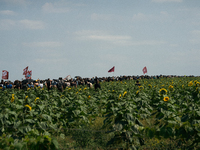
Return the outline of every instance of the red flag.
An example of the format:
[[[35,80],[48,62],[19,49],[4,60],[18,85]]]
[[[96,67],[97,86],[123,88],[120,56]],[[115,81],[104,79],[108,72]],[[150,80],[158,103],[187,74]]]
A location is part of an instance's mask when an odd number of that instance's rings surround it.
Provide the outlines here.
[[[32,73],[32,69],[31,71],[27,71],[26,75],[25,76],[26,79],[31,79]]]
[[[3,70],[2,73],[2,79],[8,79],[9,77],[9,72],[5,70]]]
[[[146,65],[143,69],[143,72],[144,74],[148,72],[147,71]]]
[[[114,66],[107,72],[114,72],[115,66]]]
[[[26,75],[28,70],[28,65],[27,67],[23,69],[23,75]]]

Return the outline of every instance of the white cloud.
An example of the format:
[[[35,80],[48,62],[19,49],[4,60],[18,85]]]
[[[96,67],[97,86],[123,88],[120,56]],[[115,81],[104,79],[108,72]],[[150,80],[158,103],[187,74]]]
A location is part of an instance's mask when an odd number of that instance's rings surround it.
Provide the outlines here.
[[[30,2],[26,0],[2,0],[5,2],[9,4],[16,5],[27,6],[25,5],[30,4]]]
[[[131,36],[125,35],[112,35],[103,31],[88,31],[84,30],[84,31],[77,32],[75,33],[78,38],[78,39],[85,40],[94,40],[98,41],[109,42],[115,44],[121,44],[126,43],[131,40]]]
[[[57,4],[53,3],[55,4],[49,3],[45,3],[42,7],[43,11],[49,13],[65,13],[69,11],[69,8],[65,7],[64,7],[61,5]]]
[[[0,14],[5,15],[15,15],[16,13],[10,10],[2,10],[1,12],[0,10]]]
[[[200,44],[200,30],[194,30],[192,31],[191,32],[192,37],[189,41],[191,42],[189,43],[196,44]]]
[[[26,43],[22,43],[23,46],[34,47],[46,47],[53,48],[62,46],[63,44],[60,42],[48,41],[50,42],[34,42]]]
[[[5,20],[0,20],[0,29],[3,30],[7,30],[19,28],[24,29],[24,28],[34,30],[40,29],[44,29],[45,27],[45,23],[41,21],[33,20],[19,20],[19,21],[8,19],[3,19]]]
[[[110,61],[111,62],[128,62],[128,57],[120,55],[121,54],[103,54],[105,55],[101,55],[100,58],[101,59],[106,62]]]
[[[30,20],[25,19],[27,20],[21,20],[19,21],[20,25],[21,25],[25,28],[30,29],[44,29],[45,26],[44,22],[40,21]]]
[[[5,20],[0,20],[0,29],[3,30],[8,30],[13,28],[16,24],[16,22],[12,20],[8,19],[3,19]]]
[[[152,0],[152,2],[162,3],[165,2],[182,2],[184,0]]]
[[[129,36],[125,36],[111,35],[88,35],[88,38],[93,40],[97,40],[110,41],[114,41],[112,42],[123,40],[129,40],[132,38]]]
[[[151,46],[155,45],[159,45],[166,44],[166,41],[158,40],[144,40],[140,41],[134,41],[130,44],[133,45],[138,46],[147,45]]]
[[[110,20],[112,17],[112,15],[98,14],[94,13],[91,15],[91,19],[94,20]]]
[[[137,13],[139,14],[134,14],[132,19],[135,21],[144,21],[148,20],[149,17],[146,15],[142,13]]]
[[[106,42],[109,42],[115,45],[125,46],[129,46],[133,45],[133,46],[150,45],[159,45],[167,43],[164,41],[158,40],[160,41],[154,40],[148,40],[134,41],[131,36],[127,35],[112,35],[103,31],[89,31],[83,30],[85,31],[76,32],[76,36],[77,35],[79,39],[84,40],[94,40]]]

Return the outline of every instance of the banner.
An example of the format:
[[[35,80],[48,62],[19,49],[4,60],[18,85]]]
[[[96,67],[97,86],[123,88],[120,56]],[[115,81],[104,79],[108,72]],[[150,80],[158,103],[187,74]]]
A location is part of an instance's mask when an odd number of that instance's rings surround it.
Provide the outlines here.
[[[63,79],[66,80],[70,80],[71,78],[71,76],[69,74],[68,76]]]
[[[115,66],[114,66],[107,72],[114,72]]]
[[[27,67],[23,69],[23,75],[26,75],[28,70],[28,65]]]
[[[26,75],[25,76],[26,79],[31,79],[32,73],[32,69],[31,71],[27,71]]]
[[[8,79],[9,77],[9,72],[5,70],[3,70],[2,73],[2,79]]]
[[[143,69],[143,72],[144,74],[148,72],[147,71],[146,65]]]

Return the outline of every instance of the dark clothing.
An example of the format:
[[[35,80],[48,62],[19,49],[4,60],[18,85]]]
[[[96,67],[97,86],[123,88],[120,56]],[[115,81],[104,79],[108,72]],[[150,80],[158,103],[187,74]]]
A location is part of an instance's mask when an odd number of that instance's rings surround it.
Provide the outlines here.
[[[15,87],[13,88],[17,89],[21,89],[21,87],[19,83],[16,83]]]
[[[141,86],[142,85],[138,83],[134,84],[137,86]]]
[[[99,83],[96,83],[95,86],[95,90],[99,89],[97,88],[101,89],[101,87]]]
[[[51,82],[52,81],[47,81],[47,86],[48,92],[50,90]]]
[[[61,80],[57,83],[57,84],[58,91],[59,89],[62,93],[63,91],[63,82]]]

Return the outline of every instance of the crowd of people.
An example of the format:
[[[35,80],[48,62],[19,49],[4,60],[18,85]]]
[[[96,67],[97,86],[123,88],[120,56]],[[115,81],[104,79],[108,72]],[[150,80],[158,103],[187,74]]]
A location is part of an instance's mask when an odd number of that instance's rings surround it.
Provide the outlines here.
[[[49,79],[44,80],[36,79],[38,80],[29,79],[21,80],[23,81],[15,80],[14,82],[1,80],[0,87],[0,89],[4,90],[7,89],[17,89],[21,90],[21,89],[25,90],[28,88],[33,88],[38,87],[42,88],[45,87],[49,90],[48,91],[54,88],[56,88],[61,91],[67,87],[76,87],[80,85],[87,86],[90,88],[94,88],[96,90],[100,88],[101,88],[100,82],[120,81],[125,80],[134,80],[138,81],[135,83],[139,85],[138,80],[143,79],[151,79],[168,78],[193,77],[195,76],[182,76],[166,75],[152,76],[144,75],[146,76],[141,75],[143,76],[124,76],[108,77],[82,78],[79,76],[74,77],[76,78],[66,79],[62,79],[61,77],[58,79],[52,79],[52,80],[48,78]]]

